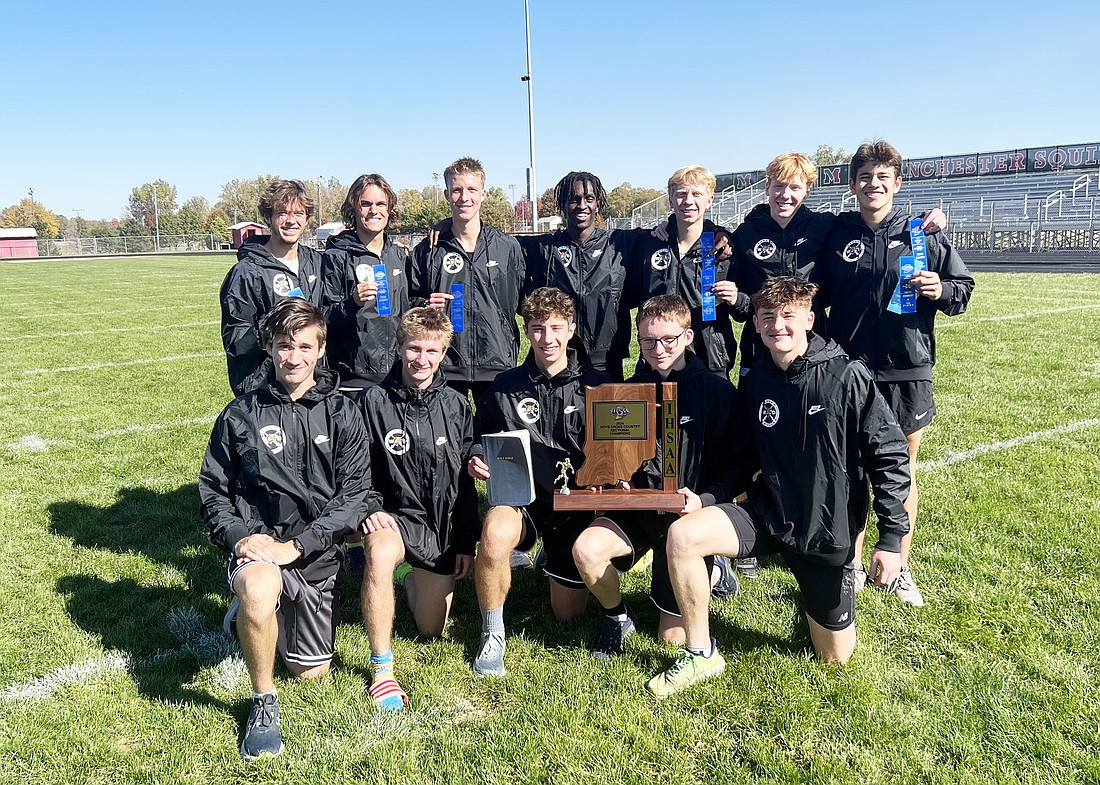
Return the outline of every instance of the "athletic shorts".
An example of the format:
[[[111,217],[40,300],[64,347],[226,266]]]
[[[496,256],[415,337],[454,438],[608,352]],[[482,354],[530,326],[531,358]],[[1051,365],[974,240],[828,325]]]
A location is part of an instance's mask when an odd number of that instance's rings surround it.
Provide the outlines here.
[[[903,381],[875,381],[876,386],[885,399],[887,404],[904,432],[907,434],[925,427],[930,424],[936,413],[931,380],[905,380]]]
[[[737,558],[760,557],[778,552],[794,575],[799,586],[805,613],[819,625],[833,631],[842,631],[855,622],[855,593],[852,567],[845,565],[829,565],[809,560],[802,554],[792,550],[775,538],[753,519],[747,503],[724,503],[717,506],[729,517],[739,543]]]
[[[544,571],[554,581],[568,588],[585,588],[585,584],[578,571],[572,553],[572,548],[578,537],[596,517],[593,511],[571,512],[554,511],[552,501],[536,498],[534,502],[520,509],[526,524],[518,550],[530,550],[538,537],[542,538],[545,557]]]
[[[286,566],[280,566],[282,586],[276,613],[279,629],[277,651],[285,661],[307,669],[330,663],[332,659],[340,610],[340,588],[337,573],[320,583],[312,583],[303,578],[299,570]],[[257,562],[231,557],[228,566],[228,581],[232,592],[234,578],[242,570]]]
[[[393,515],[397,522],[400,534],[405,545],[405,559],[412,567],[441,575],[454,575],[457,553],[453,545],[445,552],[429,558],[417,550],[409,533],[414,527],[421,528],[422,524],[413,524],[401,516]]]
[[[612,559],[612,564],[620,573],[628,570],[642,558],[647,551],[652,550],[653,554],[650,599],[661,612],[677,617],[681,615],[673,591],[669,574],[666,548],[667,534],[670,526],[679,516],[675,514],[665,514],[655,511],[609,511],[602,516],[611,522],[632,549],[631,555]],[[708,575],[713,567],[713,555],[705,558]]]

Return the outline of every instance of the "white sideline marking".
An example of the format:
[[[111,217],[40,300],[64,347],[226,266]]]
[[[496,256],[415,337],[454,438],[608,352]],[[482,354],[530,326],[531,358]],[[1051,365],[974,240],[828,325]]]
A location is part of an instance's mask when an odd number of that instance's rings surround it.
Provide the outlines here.
[[[13,683],[0,692],[0,703],[24,700],[41,700],[49,697],[65,687],[81,683],[103,672],[132,671],[137,667],[154,664],[165,659],[181,656],[191,656],[203,664],[217,663],[218,682],[230,688],[232,679],[241,680],[241,674],[246,673],[243,662],[237,654],[237,644],[220,630],[212,632],[206,627],[201,616],[194,607],[175,608],[166,615],[166,627],[181,643],[180,648],[173,650],[160,650],[146,657],[135,658],[125,653],[110,651],[103,656],[56,668],[43,676],[20,683]]]
[[[183,355],[115,362],[78,366],[51,368],[30,369],[22,371],[22,375],[36,375],[67,372],[74,372],[140,365],[195,359],[201,359],[224,356],[224,353],[204,353],[198,354]]]
[[[136,433],[143,433],[177,428],[200,424],[212,424],[217,416],[210,416],[180,420],[168,423],[158,423],[142,425],[136,424],[114,429],[110,429],[93,432],[87,435],[88,439],[99,440]],[[7,448],[14,451],[39,452],[44,452],[51,446],[71,443],[76,440],[68,439],[44,439],[39,433],[30,433],[15,442],[7,444]]]
[[[969,319],[958,321],[942,321],[936,324],[937,329],[947,327],[960,327],[982,322],[1013,320],[1080,310],[1100,308],[1100,304],[1087,304],[1055,309],[1043,310],[1031,312]]]
[[[62,318],[90,316],[113,315],[125,315],[125,312],[115,311],[92,311],[90,312],[68,312],[46,313],[13,316],[8,318],[23,320],[28,319]],[[177,305],[164,307],[146,308],[142,312],[171,311],[186,309],[195,309],[213,307],[208,304],[195,304],[193,305]]]
[[[149,295],[143,295],[127,296],[124,298],[127,302],[135,300],[162,299],[175,299],[195,297],[210,297],[211,293],[218,290],[208,290],[210,291],[180,293]],[[10,307],[19,308],[38,307],[42,303],[39,301],[32,302],[10,303]]]
[[[1100,418],[1094,418],[1074,422],[1043,431],[1038,431],[1000,441],[978,446],[967,450],[947,454],[939,458],[923,462],[918,462],[918,473],[923,469],[936,469],[968,461],[985,454],[1007,450],[1037,441],[1098,426],[1100,426]]]
[[[107,328],[100,330],[88,330],[63,333],[32,334],[17,336],[10,336],[0,337],[0,341],[12,341],[56,338],[119,333],[138,331],[147,331],[208,326],[220,324],[219,320],[200,322],[162,325]]]

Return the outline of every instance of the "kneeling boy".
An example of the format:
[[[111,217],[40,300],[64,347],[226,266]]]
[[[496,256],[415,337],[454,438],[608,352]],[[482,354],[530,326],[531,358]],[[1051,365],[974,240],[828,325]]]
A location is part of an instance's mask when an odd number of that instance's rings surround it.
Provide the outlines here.
[[[850,563],[856,537],[868,513],[867,483],[869,479],[881,534],[871,562],[876,583],[885,585],[895,579],[900,569],[899,542],[910,526],[904,505],[909,483],[907,443],[863,362],[850,360],[836,344],[812,334],[815,284],[791,277],[770,278],[752,298],[755,325],[768,352],[746,378],[742,390],[762,474],[749,488],[747,502],[709,507],[675,521],[668,534],[667,549],[672,586],[682,614],[687,647],[671,668],[649,680],[648,690],[660,699],[723,671],[725,663],[708,631],[707,602],[710,592],[704,557],[715,553],[737,558],[779,553],[798,580],[813,646],[819,660],[846,663],[855,647],[853,574]]]
[[[638,311],[636,322],[642,363],[630,382],[677,382],[679,425],[679,491],[687,500],[680,516],[734,498],[748,483],[736,466],[751,447],[745,437],[736,390],[729,380],[713,373],[688,347],[692,344],[691,309],[684,299],[676,295],[662,295],[648,299]],[[663,640],[683,643],[679,612],[669,581],[664,541],[674,516],[655,511],[614,511],[600,517],[579,536],[572,553],[587,586],[604,608],[605,620],[592,654],[604,660],[623,653],[623,638],[635,629],[622,597],[618,572],[628,569],[652,548],[654,555],[650,596],[661,612],[658,632]],[[649,461],[633,476],[630,485],[637,488],[661,488],[663,477],[659,462]],[[733,584],[726,591],[735,591],[736,579],[727,562],[724,577]]]
[[[441,636],[448,619],[456,579],[464,578],[470,572],[478,529],[477,500],[473,480],[464,470],[464,462],[473,441],[473,417],[467,397],[447,386],[439,367],[453,336],[451,322],[441,310],[415,307],[404,314],[397,328],[397,361],[381,385],[366,389],[358,399],[367,428],[375,489],[381,494],[383,508],[363,521],[365,566],[361,594],[363,619],[370,645],[373,683],[369,693],[380,708],[400,710],[409,704],[407,697],[394,678],[391,641],[395,604],[393,569],[406,560],[412,568],[403,583],[412,615],[422,636]]]
[[[523,301],[522,312],[531,349],[522,365],[499,375],[478,405],[475,428],[477,439],[468,464],[468,472],[477,479],[488,479],[490,469],[482,459],[481,434],[524,429],[530,433],[536,499],[527,507],[495,506],[490,509],[483,524],[480,544],[474,564],[475,585],[483,619],[481,643],[472,668],[479,676],[504,676],[505,637],[502,611],[511,581],[510,556],[514,548],[529,550],[541,534],[546,559],[545,570],[551,579],[551,604],[556,617],[565,621],[583,614],[588,592],[572,558],[572,547],[578,535],[592,520],[592,514],[555,512],[552,505],[557,463],[568,459],[578,470],[583,462],[585,388],[610,381],[605,374],[581,366],[568,345],[576,330],[573,301],[560,290],[544,287],[535,290]]]
[[[274,366],[265,384],[233,400],[215,422],[199,478],[202,513],[214,543],[229,554],[228,579],[234,596],[226,620],[227,631],[236,630],[252,685],[252,705],[240,750],[246,759],[282,752],[283,745],[273,673],[276,650],[294,676],[311,679],[329,672],[340,605],[338,575],[345,539],[377,505],[371,491],[363,421],[352,402],[337,392],[335,374],[316,366],[325,349],[325,319],[318,309],[300,298],[281,300],[261,322],[261,334]]]

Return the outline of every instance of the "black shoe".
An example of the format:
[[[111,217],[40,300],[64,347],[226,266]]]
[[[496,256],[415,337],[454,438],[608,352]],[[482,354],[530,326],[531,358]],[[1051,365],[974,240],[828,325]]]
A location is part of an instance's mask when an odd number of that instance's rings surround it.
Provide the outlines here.
[[[722,556],[714,556],[714,566],[718,571],[718,579],[712,588],[711,595],[715,599],[721,601],[727,600],[735,596],[740,590],[740,584],[736,572],[729,558]]]
[[[758,561],[756,557],[748,557],[734,560],[736,568],[742,577],[751,579],[757,576]]]
[[[240,601],[238,596],[234,594],[230,605],[223,619],[223,628],[224,632],[235,640],[239,641],[239,637],[237,629],[237,621],[240,605]]]
[[[593,656],[603,660],[609,661],[613,658],[621,655],[625,652],[624,643],[625,638],[635,632],[635,626],[634,621],[628,613],[625,620],[621,620],[604,615],[601,631],[592,650]]]
[[[240,748],[241,755],[248,760],[254,760],[264,755],[278,756],[284,748],[279,719],[279,706],[277,696],[273,692],[260,696],[254,696]]]

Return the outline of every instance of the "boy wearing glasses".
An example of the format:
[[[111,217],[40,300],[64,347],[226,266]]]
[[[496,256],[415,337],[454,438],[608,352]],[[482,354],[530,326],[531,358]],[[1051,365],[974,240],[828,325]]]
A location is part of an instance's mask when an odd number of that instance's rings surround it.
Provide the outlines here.
[[[679,491],[686,500],[680,516],[732,499],[748,484],[741,467],[744,450],[737,442],[745,432],[737,392],[729,380],[711,372],[689,348],[694,336],[691,310],[684,299],[675,295],[662,295],[648,299],[639,309],[636,320],[639,345],[643,362],[629,382],[654,383],[677,382],[679,418]],[[667,532],[675,516],[656,511],[615,511],[597,519],[578,537],[572,555],[586,584],[606,612],[601,632],[592,650],[596,657],[607,660],[624,652],[624,638],[634,631],[634,622],[623,600],[618,573],[629,569],[651,548],[653,552],[651,598],[660,610],[659,634],[662,640],[683,644],[684,636],[679,609],[670,583],[665,548]],[[653,459],[642,466],[629,483],[636,488],[662,488],[663,475],[660,463]],[[726,561],[717,588],[725,597],[737,592],[736,577]]]

